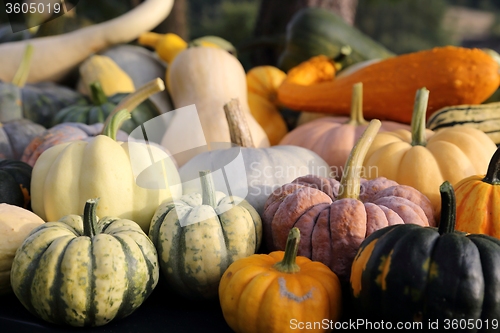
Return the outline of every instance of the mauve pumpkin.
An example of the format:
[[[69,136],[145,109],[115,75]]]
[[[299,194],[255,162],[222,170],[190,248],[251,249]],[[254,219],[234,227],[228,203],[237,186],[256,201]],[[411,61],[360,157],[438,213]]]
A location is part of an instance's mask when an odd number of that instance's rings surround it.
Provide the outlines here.
[[[425,226],[435,226],[434,213],[429,199],[412,187],[400,185],[393,181],[381,177],[369,181],[361,178],[359,172],[364,157],[375,134],[380,126],[380,121],[374,119],[353,149],[345,167],[345,171],[340,182],[334,179],[311,176],[301,177],[275,190],[266,201],[263,216],[263,236],[268,251],[284,250],[287,236],[291,228],[296,227],[301,230],[301,241],[298,254],[323,263],[328,266],[344,281],[349,278],[351,265],[360,244],[372,232],[389,225],[409,223]]]

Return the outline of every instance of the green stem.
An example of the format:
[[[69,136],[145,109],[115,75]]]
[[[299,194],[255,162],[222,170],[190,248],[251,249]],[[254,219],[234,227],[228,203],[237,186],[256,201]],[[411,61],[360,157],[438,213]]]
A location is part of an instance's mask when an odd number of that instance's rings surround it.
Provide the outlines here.
[[[344,199],[346,198],[359,199],[360,189],[360,175],[363,162],[368,151],[373,141],[375,136],[380,128],[381,122],[377,119],[372,119],[369,124],[351,151],[347,161],[346,162],[340,182],[339,194],[337,199]]]
[[[14,76],[11,83],[21,88],[22,86],[23,88],[26,83],[29,75],[29,71],[31,66],[31,61],[34,49],[32,45],[31,44],[27,44],[22,58],[21,63]]]
[[[108,99],[102,88],[102,87],[99,81],[97,81],[90,84],[91,100],[93,104],[98,106],[104,104],[108,102]]]
[[[428,103],[429,95],[429,90],[424,87],[418,90],[417,90],[415,99],[414,106],[411,123],[412,142],[412,146],[425,146],[427,142],[426,135],[426,115]]]
[[[131,114],[129,113],[127,109],[123,109],[113,115],[110,121],[104,127],[102,131],[102,134],[107,136],[114,140],[116,140],[117,133],[120,127],[122,126],[123,122],[131,118]]]
[[[486,175],[483,179],[483,181],[492,185],[499,185],[500,183],[500,148],[498,148],[490,160],[490,161]]]
[[[94,198],[96,199],[91,199],[87,200],[84,208],[83,221],[83,232],[84,236],[87,236],[91,238],[96,235],[95,227],[97,223],[96,211],[99,198]]]
[[[137,106],[154,94],[161,91],[165,91],[165,86],[163,81],[159,77],[145,84],[134,92],[130,94],[121,101],[113,110],[106,119],[105,126],[111,121],[112,117],[122,109],[126,109],[130,112],[134,111]]]
[[[352,93],[351,108],[350,119],[344,124],[355,126],[366,125],[368,122],[364,119],[362,106],[363,102],[363,86],[362,81],[353,85]]]
[[[300,242],[300,232],[297,227],[293,227],[290,231],[288,236],[282,261],[275,263],[273,267],[277,270],[284,273],[295,273],[300,271],[300,267],[297,265],[296,260],[298,250],[298,246]]]
[[[455,194],[452,186],[447,180],[440,186],[441,202],[441,214],[439,226],[438,231],[440,235],[447,233],[451,233],[455,231],[456,213],[456,205]]]
[[[214,208],[216,208],[216,201],[215,188],[212,176],[210,170],[203,170],[205,171],[200,171],[199,174],[201,182],[202,194],[202,205],[208,205]]]

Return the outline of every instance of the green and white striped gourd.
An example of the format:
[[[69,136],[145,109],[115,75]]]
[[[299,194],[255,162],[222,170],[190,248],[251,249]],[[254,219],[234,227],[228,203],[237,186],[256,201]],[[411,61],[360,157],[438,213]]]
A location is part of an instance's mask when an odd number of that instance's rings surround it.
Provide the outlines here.
[[[159,267],[156,249],[148,237],[137,223],[130,220],[111,217],[105,217],[99,220],[96,216],[96,207],[98,199],[91,199],[86,202],[83,216],[69,215],[62,218],[57,222],[48,222],[34,229],[18,249],[14,258],[11,271],[11,283],[14,293],[20,301],[30,312],[44,320],[53,323],[78,327],[89,326],[101,326],[109,322],[129,315],[137,309],[151,293],[158,283],[159,275]]]
[[[184,195],[178,200],[165,202],[160,205],[154,215],[150,225],[149,236],[155,245],[158,252],[160,268],[168,284],[169,288],[187,299],[212,299],[217,297],[219,282],[224,272],[231,263],[237,260],[254,254],[260,246],[262,238],[262,223],[260,217],[254,208],[243,199],[232,196],[227,196],[221,192],[215,191],[212,177],[209,171],[200,171],[202,193],[192,193]]]
[[[472,127],[480,130],[487,134],[493,141],[496,145],[500,145],[500,102],[494,102],[490,103],[473,105],[461,105],[445,107],[436,111],[428,118],[426,126],[429,129],[436,131],[442,128],[457,126],[463,126]]]

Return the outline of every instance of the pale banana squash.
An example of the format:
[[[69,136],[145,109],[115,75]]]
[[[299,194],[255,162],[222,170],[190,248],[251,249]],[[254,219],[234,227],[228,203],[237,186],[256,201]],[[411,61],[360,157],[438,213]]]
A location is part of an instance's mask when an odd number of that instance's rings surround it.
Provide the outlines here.
[[[142,33],[153,29],[170,14],[174,0],[147,0],[127,13],[117,18],[60,35],[36,38],[23,41],[4,43],[0,45],[0,53],[2,57],[0,64],[0,80],[10,82],[18,66],[27,43],[32,44],[35,50],[32,61],[34,65],[28,76],[27,82],[60,81],[64,79],[82,62],[92,54],[116,44],[127,43],[135,39]]]

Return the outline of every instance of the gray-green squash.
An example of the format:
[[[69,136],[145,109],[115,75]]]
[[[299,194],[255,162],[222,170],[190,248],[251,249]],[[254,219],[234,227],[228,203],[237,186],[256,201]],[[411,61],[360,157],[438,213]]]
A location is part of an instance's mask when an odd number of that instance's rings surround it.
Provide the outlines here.
[[[262,237],[262,223],[260,217],[253,207],[244,200],[234,196],[227,196],[223,193],[215,191],[210,171],[201,171],[200,176],[202,192],[185,194],[178,200],[162,203],[155,212],[150,225],[149,236],[157,248],[161,272],[165,278],[170,289],[185,298],[190,299],[215,299],[218,294],[218,286],[223,273],[231,263],[239,259],[256,253],[261,243]]]
[[[12,264],[11,275],[11,283],[14,293],[26,309],[39,318],[52,323],[77,327],[90,326],[101,326],[109,322],[129,315],[137,309],[151,293],[156,286],[159,278],[159,267],[156,249],[137,223],[131,220],[107,217],[98,220],[95,214],[98,199],[91,199],[86,202],[83,216],[68,215],[55,222],[48,222],[32,230],[17,251]]]

